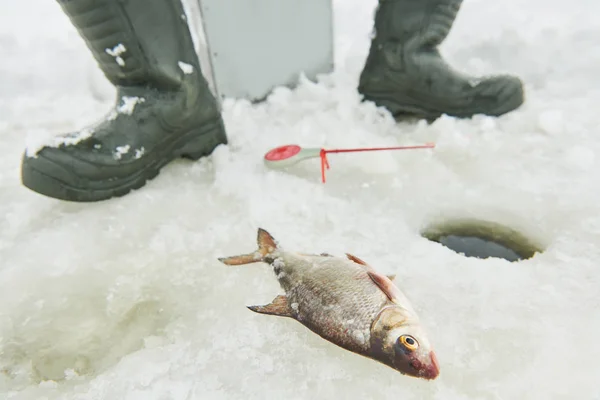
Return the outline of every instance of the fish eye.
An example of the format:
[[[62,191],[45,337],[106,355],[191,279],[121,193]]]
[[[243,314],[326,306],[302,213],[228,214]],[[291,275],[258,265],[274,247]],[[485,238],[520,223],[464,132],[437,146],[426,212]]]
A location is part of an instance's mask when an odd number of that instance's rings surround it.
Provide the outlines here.
[[[416,350],[419,346],[419,344],[417,340],[413,337],[409,335],[403,335],[398,338],[398,342],[402,344],[405,347],[410,350]]]

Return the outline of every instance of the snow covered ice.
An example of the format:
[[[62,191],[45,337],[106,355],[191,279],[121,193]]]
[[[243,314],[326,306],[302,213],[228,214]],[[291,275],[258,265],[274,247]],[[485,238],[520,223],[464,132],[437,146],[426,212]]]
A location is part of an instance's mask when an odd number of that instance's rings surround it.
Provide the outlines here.
[[[395,122],[385,113],[359,101],[355,86],[368,49],[375,0],[335,0],[336,71],[316,84],[305,81],[295,90],[278,88],[264,104],[252,105],[245,101],[225,101],[224,114],[230,142],[202,162],[177,161],[144,188],[119,199],[93,204],[73,204],[42,197],[21,187],[18,175],[23,148],[45,137],[86,127],[113,107],[113,88],[105,81],[79,36],[54,1],[3,1],[0,22],[0,208],[0,398],[25,400],[310,399],[600,399],[600,268],[600,177],[595,155],[600,151],[600,80],[600,4],[596,1],[520,0],[497,2],[466,0],[442,52],[455,67],[477,75],[499,72],[515,73],[525,80],[527,99],[522,108],[500,118],[440,119],[433,124]],[[287,248],[310,252],[354,253],[387,274],[397,274],[397,282],[421,315],[442,364],[440,377],[433,383],[405,377],[382,365],[335,347],[292,320],[254,314],[245,305],[269,303],[280,290],[271,269],[259,264],[233,268],[221,265],[216,257],[253,250],[257,226],[267,229]],[[467,259],[418,235],[424,225],[452,217],[477,217],[504,223],[545,244],[546,251],[525,262]],[[271,148],[294,142],[308,147],[339,147],[404,145],[436,141],[437,149],[370,154],[331,155],[327,184],[320,183],[319,160],[305,161],[286,172],[266,170],[260,157]]]

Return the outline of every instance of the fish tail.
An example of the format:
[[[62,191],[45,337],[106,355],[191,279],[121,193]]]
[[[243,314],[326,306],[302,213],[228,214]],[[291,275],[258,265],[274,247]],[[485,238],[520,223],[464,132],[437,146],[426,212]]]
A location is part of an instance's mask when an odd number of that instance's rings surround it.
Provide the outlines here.
[[[234,265],[242,265],[264,261],[267,256],[277,250],[278,246],[276,240],[265,230],[259,227],[257,237],[258,249],[251,253],[238,255],[227,257],[218,258],[219,261],[227,265],[233,266]]]

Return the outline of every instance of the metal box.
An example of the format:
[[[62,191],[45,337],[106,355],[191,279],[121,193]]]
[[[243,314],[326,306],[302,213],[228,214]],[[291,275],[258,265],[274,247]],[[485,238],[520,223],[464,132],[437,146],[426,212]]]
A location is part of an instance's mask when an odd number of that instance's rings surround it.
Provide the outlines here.
[[[203,73],[217,98],[245,98],[252,101],[261,101],[277,86],[294,87],[301,73],[305,74],[308,79],[315,80],[318,74],[331,72],[334,66],[333,43],[333,13],[331,0],[184,0],[191,30],[195,39]]]

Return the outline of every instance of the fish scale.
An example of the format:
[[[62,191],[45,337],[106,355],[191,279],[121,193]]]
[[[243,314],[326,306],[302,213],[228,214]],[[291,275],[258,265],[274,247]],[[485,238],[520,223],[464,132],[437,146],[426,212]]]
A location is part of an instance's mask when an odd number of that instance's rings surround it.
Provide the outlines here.
[[[315,333],[347,349],[362,353],[366,352],[369,347],[371,322],[389,300],[370,278],[363,267],[353,262],[331,257],[302,256],[295,253],[277,251],[271,254],[275,259],[279,259],[281,263],[275,263],[274,270],[291,306],[293,315]],[[335,284],[326,285],[327,281]]]
[[[348,254],[346,258],[336,257],[326,254],[318,255],[284,251],[266,230],[258,228],[258,251],[218,259],[226,265],[242,265],[260,262],[270,264],[285,294],[276,296],[270,304],[247,307],[257,313],[293,318],[321,337],[342,348],[380,362],[406,375],[431,380],[439,376],[439,364],[417,315],[406,297],[388,276],[383,275],[358,257]]]

